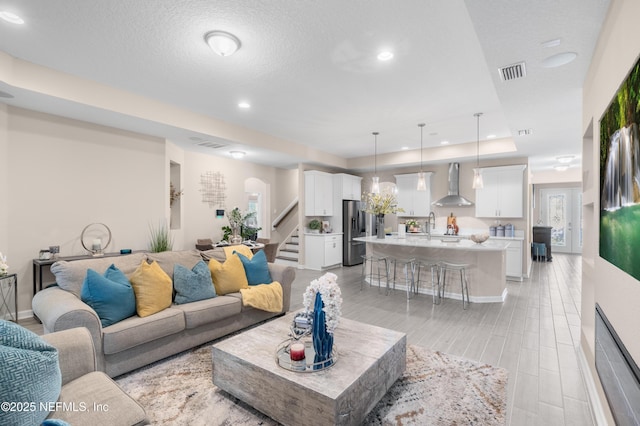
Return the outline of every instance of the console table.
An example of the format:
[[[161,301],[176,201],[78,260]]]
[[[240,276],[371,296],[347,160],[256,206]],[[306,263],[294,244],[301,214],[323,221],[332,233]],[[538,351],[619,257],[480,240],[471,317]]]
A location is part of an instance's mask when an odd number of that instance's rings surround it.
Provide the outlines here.
[[[17,322],[18,309],[17,294],[17,274],[13,273],[13,274],[0,275],[0,318],[12,321]],[[11,311],[12,297],[13,299],[13,315]]]
[[[33,259],[33,296],[38,291],[43,290],[43,285],[42,276],[44,267],[48,267],[59,260],[72,261],[79,260],[97,258],[90,255],[76,255],[74,256],[60,256],[49,259]],[[128,255],[117,252],[105,253],[102,257],[110,257],[124,256]],[[55,283],[47,283],[46,287]],[[132,253],[138,252],[137,250]]]

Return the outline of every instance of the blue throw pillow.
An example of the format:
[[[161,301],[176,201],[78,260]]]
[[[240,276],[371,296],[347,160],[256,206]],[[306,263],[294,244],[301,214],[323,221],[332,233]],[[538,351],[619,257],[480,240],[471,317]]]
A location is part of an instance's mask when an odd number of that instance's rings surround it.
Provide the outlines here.
[[[12,322],[0,320],[0,402],[12,404],[6,409],[0,409],[0,425],[38,425],[50,414],[46,408],[49,404],[57,401],[60,393],[62,380],[58,360],[58,351],[34,333]]]
[[[212,281],[211,272],[205,261],[200,261],[190,270],[181,265],[177,264],[174,267],[173,282],[176,293],[174,302],[177,304],[182,304],[216,297],[216,292]]]
[[[235,252],[240,258],[244,267],[247,280],[249,285],[269,284],[273,281],[268,268],[268,264],[265,252],[261,249],[250,259],[242,254],[237,252]]]
[[[122,271],[121,271],[112,264],[102,275],[92,269],[88,269],[81,291],[81,300],[94,309],[100,318],[102,326],[106,327],[136,314],[136,305],[135,294],[129,281]]]

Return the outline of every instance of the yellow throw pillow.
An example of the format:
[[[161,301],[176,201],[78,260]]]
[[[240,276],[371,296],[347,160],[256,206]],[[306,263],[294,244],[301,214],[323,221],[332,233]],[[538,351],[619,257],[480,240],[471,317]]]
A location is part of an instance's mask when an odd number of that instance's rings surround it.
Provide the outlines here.
[[[210,259],[209,264],[209,268],[211,272],[213,282],[217,295],[224,295],[230,293],[237,292],[241,289],[248,288],[248,283],[243,265],[238,255],[234,255],[228,256],[226,261],[222,264],[214,259]]]
[[[237,245],[227,246],[223,248],[227,259],[232,256],[234,251],[243,255],[250,259],[253,257],[253,253],[251,249],[249,247],[242,244]]]
[[[149,265],[145,259],[129,278],[135,294],[136,300],[136,309],[138,316],[145,317],[161,311],[172,305],[172,280],[162,269],[155,260]]]

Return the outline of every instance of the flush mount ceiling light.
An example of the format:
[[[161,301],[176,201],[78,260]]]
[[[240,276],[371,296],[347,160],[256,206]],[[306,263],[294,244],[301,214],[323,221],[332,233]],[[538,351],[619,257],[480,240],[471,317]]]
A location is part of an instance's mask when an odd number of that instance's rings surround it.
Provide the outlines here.
[[[245,152],[241,151],[231,151],[230,153],[233,158],[236,159],[242,159],[246,154]]]
[[[380,189],[379,178],[377,175],[377,137],[379,134],[379,132],[373,132],[374,138],[374,175],[372,178],[372,183],[371,192],[374,194],[378,194],[380,193]]]
[[[563,172],[567,170],[569,167],[569,165],[565,164],[562,164],[554,166],[554,169],[557,171]]]
[[[244,109],[249,109],[251,107],[250,103],[246,102],[239,102],[238,105],[239,108]]]
[[[556,159],[559,163],[566,164],[571,162],[575,157],[576,156],[570,155],[566,155],[568,156],[564,156],[556,157]]]
[[[559,46],[561,42],[561,40],[560,38],[556,38],[556,39],[549,40],[541,43],[542,46],[546,48],[550,48]]]
[[[480,113],[475,113],[474,116],[477,120],[477,156],[476,167],[474,170],[474,174],[472,188],[475,189],[479,189],[483,188],[483,180],[480,168],[479,167],[479,126],[480,116],[484,114]]]
[[[380,52],[377,56],[377,60],[378,59],[382,61],[387,61],[393,58],[394,56],[394,54],[392,52],[388,51],[382,51],[384,52]]]
[[[420,127],[420,171],[418,175],[417,190],[420,191],[426,191],[426,186],[425,175],[423,171],[423,129],[426,123],[421,123],[417,125]]]
[[[493,139],[497,137],[498,136],[494,134],[490,134],[485,137],[488,139]]]
[[[0,19],[1,19],[7,22],[20,25],[24,24],[24,20],[19,16],[11,12],[5,11],[0,11]]]
[[[241,44],[239,39],[231,33],[216,30],[206,33],[204,37],[206,42],[214,52],[221,56],[230,56],[240,48]]]
[[[446,140],[444,140],[439,143],[442,145],[448,145],[450,142]]]
[[[548,57],[542,61],[541,65],[546,68],[553,68],[562,66],[571,62],[577,57],[577,53],[573,52],[564,52]]]

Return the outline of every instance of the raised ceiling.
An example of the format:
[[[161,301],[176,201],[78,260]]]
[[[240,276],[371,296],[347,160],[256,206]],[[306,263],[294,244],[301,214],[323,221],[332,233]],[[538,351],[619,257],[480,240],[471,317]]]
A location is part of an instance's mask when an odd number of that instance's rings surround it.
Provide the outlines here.
[[[417,165],[420,145],[418,122],[426,122],[424,141],[426,162],[475,158],[476,122],[473,113],[481,111],[480,140],[495,134],[494,148],[485,150],[481,159],[509,156],[529,157],[532,171],[550,169],[559,155],[580,155],[583,127],[581,121],[582,85],[609,1],[602,0],[548,0],[531,2],[507,0],[411,0],[395,1],[201,0],[108,1],[60,0],[3,0],[0,8],[19,14],[26,22],[20,26],[0,21],[0,50],[19,64],[41,66],[43,74],[59,72],[81,82],[93,82],[114,89],[110,105],[88,94],[82,99],[66,95],[60,90],[43,90],[37,81],[0,67],[0,90],[14,95],[0,102],[163,137],[189,149],[226,155],[232,150],[248,151],[244,160],[284,167],[307,161],[363,171],[373,151],[372,131],[379,131],[378,152],[386,155],[383,166]],[[204,33],[220,29],[235,34],[243,44],[231,57],[216,56],[203,40]],[[126,102],[127,93],[172,108],[171,120],[162,120],[160,115],[132,113]],[[520,62],[525,63],[526,77],[503,82],[497,69]],[[565,52],[575,52],[576,60],[557,68],[545,67],[547,58]],[[394,58],[383,63],[375,57],[383,48],[394,52]],[[225,146],[214,151],[194,144],[204,141]],[[193,118],[211,121],[205,126],[192,126]],[[241,100],[251,103],[249,110],[236,107]],[[558,46],[545,47],[544,42],[559,40]],[[531,135],[519,136],[518,130],[531,129]],[[446,151],[439,147],[443,139],[450,142]],[[406,146],[411,154],[400,152]]]

